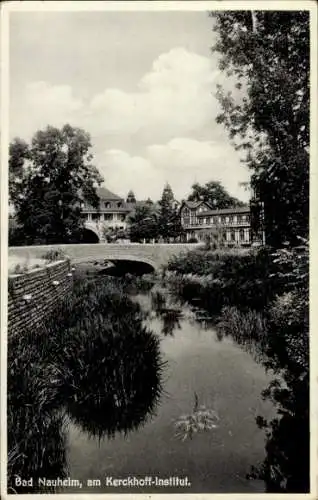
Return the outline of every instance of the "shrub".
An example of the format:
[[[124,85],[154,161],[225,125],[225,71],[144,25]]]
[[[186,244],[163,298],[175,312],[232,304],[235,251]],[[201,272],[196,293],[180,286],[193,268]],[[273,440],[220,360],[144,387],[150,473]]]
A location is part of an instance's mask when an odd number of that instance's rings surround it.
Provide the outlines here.
[[[42,255],[42,258],[46,260],[46,261],[50,263],[56,261],[60,260],[64,260],[66,258],[66,254],[63,249],[58,248],[56,249],[51,249]]]
[[[255,356],[264,360],[267,343],[267,321],[263,314],[252,310],[246,312],[242,312],[235,307],[229,306],[222,308],[222,313],[217,324],[217,327],[221,335],[230,336],[239,344],[243,346]]]

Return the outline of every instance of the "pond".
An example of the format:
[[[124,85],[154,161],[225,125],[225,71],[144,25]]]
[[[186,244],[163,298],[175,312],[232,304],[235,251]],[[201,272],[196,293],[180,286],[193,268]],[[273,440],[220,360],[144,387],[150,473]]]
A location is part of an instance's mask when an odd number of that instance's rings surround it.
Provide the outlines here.
[[[245,351],[229,338],[221,338],[209,320],[202,312],[176,302],[166,290],[161,289],[157,297],[154,291],[132,295],[133,300],[139,303],[144,314],[144,323],[158,338],[163,363],[160,395],[146,418],[129,426],[130,415],[126,415],[126,425],[124,429],[118,428],[107,433],[107,427],[111,418],[106,414],[98,416],[99,425],[104,422],[106,434],[102,436],[94,431],[94,420],[98,417],[92,414],[92,430],[88,424],[81,425],[81,418],[73,419],[70,412],[68,417],[66,459],[69,477],[80,481],[80,487],[62,488],[58,492],[103,493],[252,493],[265,491],[263,482],[245,479],[252,465],[258,465],[265,457],[265,437],[263,431],[258,428],[255,421],[257,414],[270,418],[274,415],[273,407],[261,398],[261,392],[270,382],[270,375]],[[130,478],[130,485],[117,486],[114,480]],[[146,371],[141,385],[145,384],[145,391],[149,391],[149,381]],[[128,352],[122,354],[123,364],[130,357]],[[137,486],[133,486],[134,477],[141,480]],[[132,405],[129,411],[139,413]],[[140,359],[137,355],[135,361],[137,367]],[[131,415],[132,422],[137,415]],[[143,349],[147,350],[147,341]],[[176,485],[179,480],[182,486]]]

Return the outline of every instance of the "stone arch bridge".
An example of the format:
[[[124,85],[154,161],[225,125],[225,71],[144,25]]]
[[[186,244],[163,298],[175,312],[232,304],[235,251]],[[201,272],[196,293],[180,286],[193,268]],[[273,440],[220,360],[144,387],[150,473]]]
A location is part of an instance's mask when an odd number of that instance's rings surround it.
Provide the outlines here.
[[[167,263],[171,257],[180,255],[191,249],[198,248],[198,244],[183,243],[169,244],[152,244],[126,243],[124,244],[114,243],[105,244],[102,243],[98,244],[88,244],[48,245],[21,247],[9,247],[9,257],[16,257],[22,260],[29,260],[42,258],[45,253],[51,250],[60,249],[64,251],[74,264],[78,263],[93,262],[107,260],[112,262],[121,261],[132,261],[146,264],[156,270]]]

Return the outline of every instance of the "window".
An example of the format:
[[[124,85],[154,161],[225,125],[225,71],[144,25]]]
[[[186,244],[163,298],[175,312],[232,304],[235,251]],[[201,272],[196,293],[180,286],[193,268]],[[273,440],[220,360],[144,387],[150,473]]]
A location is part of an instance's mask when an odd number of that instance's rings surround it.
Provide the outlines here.
[[[113,214],[104,214],[105,221],[112,221],[113,219]]]
[[[229,222],[232,223],[233,223],[233,217],[231,214],[229,217]]]
[[[237,223],[241,223],[242,219],[242,218],[239,214],[237,217]]]
[[[93,213],[92,216],[92,220],[95,221],[99,219],[99,214],[97,213]]]
[[[110,208],[110,202],[105,202],[104,204],[105,208]]]
[[[210,217],[206,217],[206,224],[210,224],[211,222],[211,218]]]
[[[121,208],[122,207],[122,203],[120,202],[117,203],[118,208]]]
[[[231,231],[231,241],[235,241],[235,231]]]
[[[245,237],[245,233],[244,229],[240,229],[239,234],[239,239],[240,241],[244,241]]]
[[[120,214],[119,219],[121,222],[125,221],[125,216],[126,218],[125,214]]]

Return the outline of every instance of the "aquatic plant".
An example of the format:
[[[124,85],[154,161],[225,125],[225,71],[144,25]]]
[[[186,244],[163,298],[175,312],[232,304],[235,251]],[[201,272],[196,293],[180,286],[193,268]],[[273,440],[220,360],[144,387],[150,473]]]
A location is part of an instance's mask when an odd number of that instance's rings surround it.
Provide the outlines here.
[[[90,435],[99,437],[112,436],[117,432],[126,433],[142,424],[154,413],[160,398],[162,387],[161,383],[164,364],[161,359],[158,337],[142,325],[143,315],[139,304],[133,302],[125,293],[122,285],[115,280],[95,277],[89,279],[75,276],[73,293],[65,298],[50,315],[43,317],[38,329],[26,329],[23,336],[9,332],[8,343],[8,485],[14,487],[14,473],[23,477],[62,477],[64,465],[65,444],[63,440],[64,419],[65,412]]]
[[[206,408],[206,405],[199,405],[198,397],[196,393],[194,394],[195,400],[192,414],[184,415],[180,416],[175,422],[175,426],[176,430],[175,436],[182,439],[184,442],[187,438],[192,439],[194,434],[203,431],[210,431],[217,428],[218,424],[219,418],[216,412],[212,409]]]
[[[151,303],[152,309],[153,309],[157,312],[159,312],[163,309],[166,304],[166,298],[164,294],[159,290],[153,290],[150,295],[151,299]]]

